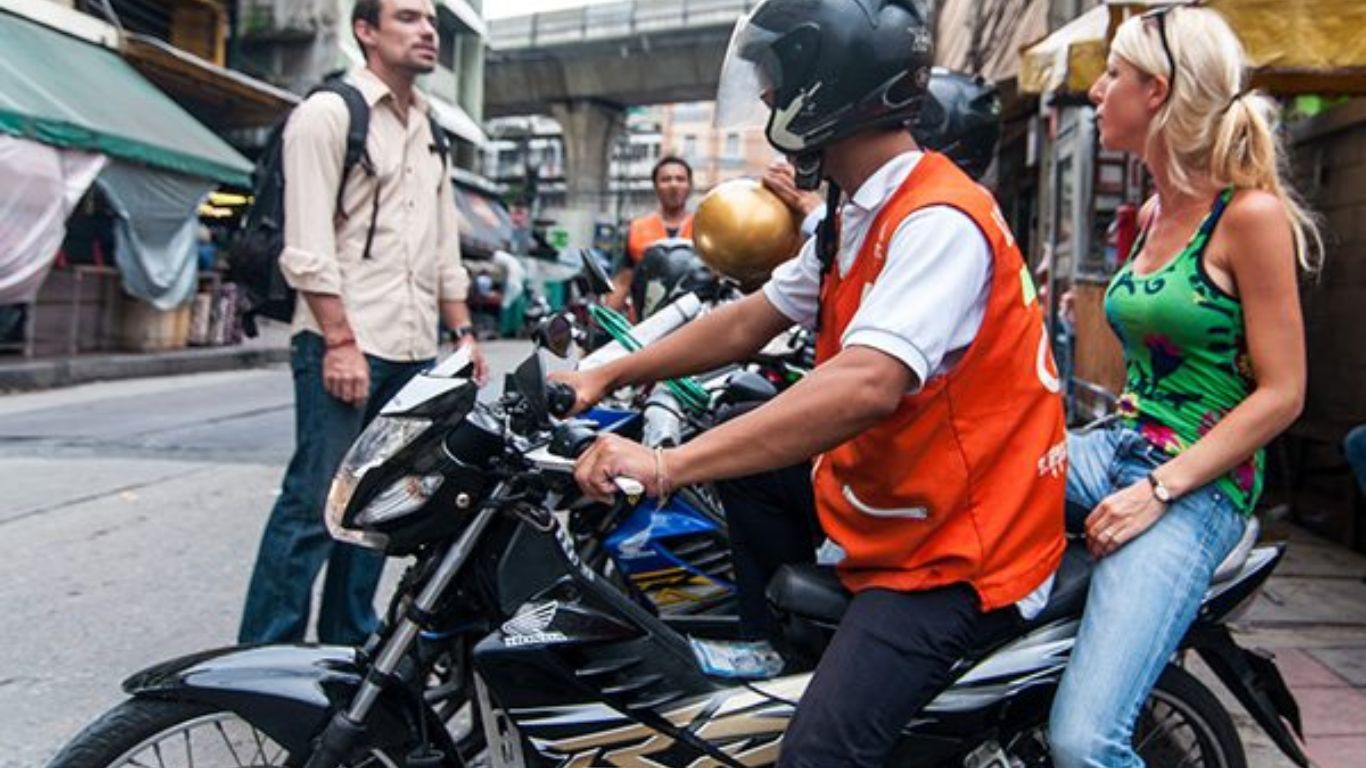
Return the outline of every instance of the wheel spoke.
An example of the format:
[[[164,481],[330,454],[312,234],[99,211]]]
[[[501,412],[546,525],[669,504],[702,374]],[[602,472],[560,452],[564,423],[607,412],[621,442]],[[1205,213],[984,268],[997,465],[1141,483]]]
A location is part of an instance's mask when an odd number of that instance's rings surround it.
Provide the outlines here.
[[[186,729],[183,733],[186,755],[188,764],[188,768],[194,768],[193,748],[191,742],[191,733],[190,729]]]
[[[1170,724],[1174,721],[1179,721],[1181,713],[1173,708],[1169,714],[1159,722],[1155,722],[1154,726],[1151,732],[1146,735],[1140,744],[1135,747],[1134,752],[1141,754],[1144,748],[1158,735],[1165,735],[1171,728]]]
[[[1203,758],[1200,751],[1197,746],[1197,750],[1193,752],[1188,752],[1186,756],[1175,768],[1185,768],[1189,765],[1192,758],[1201,758],[1200,762],[1203,766]]]
[[[257,746],[256,753],[260,758],[264,765],[268,759],[265,749],[265,745],[262,740],[259,731],[253,726],[247,724],[251,731],[251,734]]]
[[[153,745],[153,752],[158,764],[158,768],[167,768],[161,753],[160,743],[158,743]]]
[[[222,724],[221,721],[216,721],[214,724],[237,767],[238,768],[245,768]]]

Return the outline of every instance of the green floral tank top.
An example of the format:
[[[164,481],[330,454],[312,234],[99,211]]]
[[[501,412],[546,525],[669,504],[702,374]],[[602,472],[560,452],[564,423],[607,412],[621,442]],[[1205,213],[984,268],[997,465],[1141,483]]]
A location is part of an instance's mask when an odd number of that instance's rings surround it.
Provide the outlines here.
[[[1233,194],[1232,188],[1221,193],[1200,227],[1181,252],[1164,267],[1146,275],[1134,274],[1132,257],[1112,278],[1105,296],[1105,313],[1124,350],[1127,383],[1118,405],[1118,416],[1161,450],[1175,456],[1202,437],[1253,390],[1254,381],[1247,351],[1242,303],[1216,285],[1205,272],[1203,254],[1209,238]],[[1250,515],[1262,491],[1265,457],[1261,450],[1216,482],[1244,515]],[[1140,252],[1146,239],[1146,229],[1135,243],[1132,254]]]

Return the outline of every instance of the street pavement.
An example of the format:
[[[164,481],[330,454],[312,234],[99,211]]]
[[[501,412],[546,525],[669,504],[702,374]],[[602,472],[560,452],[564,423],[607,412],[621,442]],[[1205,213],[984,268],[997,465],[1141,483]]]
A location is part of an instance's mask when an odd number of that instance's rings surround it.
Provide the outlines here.
[[[287,366],[265,369],[113,382],[0,397],[0,537],[5,546],[3,576],[0,583],[0,768],[42,766],[81,727],[123,699],[120,682],[147,665],[195,651],[232,644],[257,544],[293,446],[292,387]],[[495,371],[509,371],[530,352],[526,342],[497,342],[485,346]],[[495,376],[485,396],[497,391],[501,376]],[[399,566],[393,562],[385,577],[391,582]]]
[[[5,544],[4,578],[0,580],[0,613],[4,627],[0,649],[0,768],[39,766],[84,725],[121,700],[120,681],[147,665],[192,651],[232,644],[258,539],[292,447],[292,393],[287,367],[112,382],[0,398],[0,538]],[[1301,705],[1312,755],[1323,768],[1361,768],[1366,757],[1366,559],[1283,524],[1272,523],[1267,535],[1291,540],[1288,558],[1239,627],[1239,642],[1273,650]],[[1236,715],[1254,768],[1289,765],[1217,684],[1213,686]],[[494,369],[507,371],[528,353],[526,343],[501,342],[488,345]]]

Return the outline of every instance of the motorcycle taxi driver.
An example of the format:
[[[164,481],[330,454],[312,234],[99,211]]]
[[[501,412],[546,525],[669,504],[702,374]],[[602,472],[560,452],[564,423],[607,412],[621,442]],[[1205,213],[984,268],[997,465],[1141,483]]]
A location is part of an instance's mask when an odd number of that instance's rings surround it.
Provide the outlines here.
[[[746,358],[795,322],[817,329],[817,367],[770,402],[679,447],[655,451],[612,435],[602,435],[576,464],[576,480],[588,495],[607,500],[616,492],[615,477],[634,478],[659,498],[686,484],[726,480],[750,503],[726,501],[733,535],[747,534],[735,553],[744,624],[763,626],[763,587],[780,562],[812,560],[809,538],[754,533],[794,526],[811,511],[791,507],[812,504],[822,529],[845,553],[837,574],[854,596],[784,736],[780,766],[882,765],[904,725],[947,684],[951,666],[975,644],[1042,610],[1063,551],[1064,416],[1040,307],[1019,250],[991,196],[942,155],[919,150],[905,127],[916,117],[930,74],[932,47],[927,4],[919,0],[764,0],[736,25],[716,98],[719,129],[765,125],[769,142],[792,159],[799,186],[809,189],[828,179],[833,212],[796,258],[778,267],[762,290],[699,319],[640,351],[595,369],[552,376],[575,387],[579,411],[618,388],[703,372]]]

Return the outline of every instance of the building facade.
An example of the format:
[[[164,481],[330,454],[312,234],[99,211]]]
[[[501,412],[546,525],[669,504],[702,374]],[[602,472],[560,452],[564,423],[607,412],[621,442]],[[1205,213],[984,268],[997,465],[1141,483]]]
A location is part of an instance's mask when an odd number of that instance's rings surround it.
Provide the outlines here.
[[[363,58],[351,30],[352,0],[242,0],[236,5],[234,66],[301,95],[330,74],[363,64]],[[440,41],[436,70],[420,79],[419,85],[430,98],[437,122],[457,140],[453,146],[455,166],[474,171],[480,148],[487,139],[482,129],[484,69],[487,30],[482,18],[482,0],[436,0]]]

